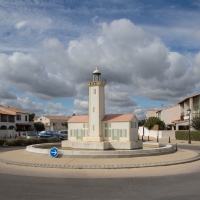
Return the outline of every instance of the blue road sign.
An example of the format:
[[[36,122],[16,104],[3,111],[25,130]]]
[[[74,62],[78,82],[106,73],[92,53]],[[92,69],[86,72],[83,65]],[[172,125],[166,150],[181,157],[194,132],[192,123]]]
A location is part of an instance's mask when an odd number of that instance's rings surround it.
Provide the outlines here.
[[[55,147],[54,147],[50,149],[50,156],[54,158],[56,158],[58,155],[58,149]]]

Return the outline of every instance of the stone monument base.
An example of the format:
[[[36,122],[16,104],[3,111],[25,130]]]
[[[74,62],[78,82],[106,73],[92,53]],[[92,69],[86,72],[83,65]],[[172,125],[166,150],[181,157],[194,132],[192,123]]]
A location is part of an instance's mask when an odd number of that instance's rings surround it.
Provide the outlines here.
[[[143,142],[141,141],[122,142],[109,141],[97,142],[77,141],[71,141],[65,140],[61,142],[61,147],[64,148],[80,149],[84,149],[100,150],[114,149],[118,150],[125,150],[138,149],[143,148]]]

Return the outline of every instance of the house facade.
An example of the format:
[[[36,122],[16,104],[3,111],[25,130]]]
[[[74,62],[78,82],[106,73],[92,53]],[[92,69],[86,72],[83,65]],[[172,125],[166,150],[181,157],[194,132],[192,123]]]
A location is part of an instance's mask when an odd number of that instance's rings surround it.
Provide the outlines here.
[[[27,112],[19,110],[18,109],[7,106],[2,106],[1,104],[0,109],[0,132],[1,130],[0,137],[10,136],[14,138],[15,134],[15,129],[17,132],[17,136],[20,136],[21,131],[25,131],[30,130],[32,125],[29,121],[29,115]],[[12,131],[10,130],[14,130],[14,131]]]
[[[47,131],[54,131],[67,130],[66,125],[65,127],[65,122],[69,122],[67,121],[72,117],[68,116],[40,116],[42,117],[36,118],[34,119],[34,123],[37,122],[42,122],[44,124],[46,132]]]
[[[116,141],[125,142],[134,141],[138,140],[138,121],[137,117],[133,114],[107,114],[109,115],[105,115],[101,123],[101,132],[99,135],[101,139],[101,141]],[[87,138],[89,137],[89,117],[87,116],[73,116],[68,122],[68,129],[69,131],[68,140],[73,141],[94,141],[94,138],[91,139]]]
[[[196,94],[196,95],[191,96],[184,99],[177,104],[177,105],[166,108],[159,110],[151,110],[147,111],[147,119],[150,117],[154,116],[159,117],[163,122],[164,120],[165,124],[173,130],[188,130],[189,128],[189,117],[187,113],[188,108],[189,109],[191,110],[190,119],[191,120],[196,116],[200,116],[200,94]]]

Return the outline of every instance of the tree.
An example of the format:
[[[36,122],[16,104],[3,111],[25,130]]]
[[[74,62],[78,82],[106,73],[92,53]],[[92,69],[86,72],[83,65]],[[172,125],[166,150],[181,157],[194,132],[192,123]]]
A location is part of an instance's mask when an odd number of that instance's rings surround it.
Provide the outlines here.
[[[31,113],[30,115],[29,113],[29,121],[34,121],[35,115],[35,113]]]
[[[67,130],[68,128],[68,122],[64,122],[63,125],[64,126],[65,126]]]
[[[144,119],[143,119],[138,122],[138,126],[143,126],[145,124],[146,120]]]
[[[193,118],[192,121],[191,126],[196,130],[200,130],[200,116],[197,116]]]
[[[150,130],[154,125],[158,125],[159,126],[159,130],[164,130],[165,129],[165,125],[164,121],[162,121],[157,117],[149,117],[145,123],[144,126],[148,128]]]
[[[41,122],[36,122],[35,124],[34,122],[34,127],[36,130],[37,131],[41,131],[45,130],[44,124]]]

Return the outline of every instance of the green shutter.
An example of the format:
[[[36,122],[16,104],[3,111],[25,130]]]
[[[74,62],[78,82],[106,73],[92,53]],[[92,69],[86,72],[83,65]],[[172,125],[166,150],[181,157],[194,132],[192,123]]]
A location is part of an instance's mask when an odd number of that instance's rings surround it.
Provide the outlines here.
[[[127,130],[125,130],[125,137],[127,137]]]
[[[70,130],[70,135],[72,138],[72,130]]]

